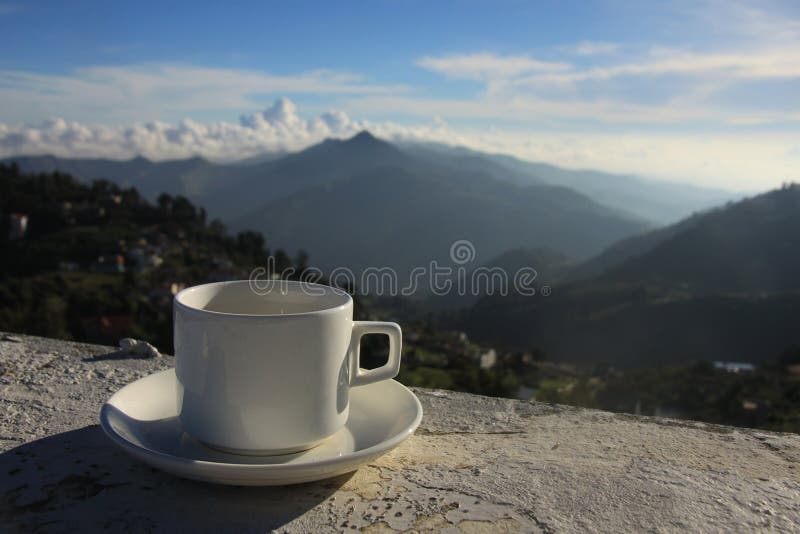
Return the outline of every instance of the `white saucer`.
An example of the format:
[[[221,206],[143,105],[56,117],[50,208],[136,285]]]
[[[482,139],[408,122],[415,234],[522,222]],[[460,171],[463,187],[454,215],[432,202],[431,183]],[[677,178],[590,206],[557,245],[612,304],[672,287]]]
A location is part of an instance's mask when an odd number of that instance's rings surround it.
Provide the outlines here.
[[[218,451],[207,447],[183,432],[178,420],[176,381],[174,369],[168,369],[138,380],[122,388],[105,403],[100,414],[101,426],[114,443],[136,458],[155,467],[182,477],[216,483],[235,485],[287,485],[323,479],[349,472],[391,450],[413,434],[422,420],[422,407],[413,393],[398,382],[389,380],[352,388],[350,392],[350,414],[346,426],[316,448],[294,454],[275,456],[243,456]]]

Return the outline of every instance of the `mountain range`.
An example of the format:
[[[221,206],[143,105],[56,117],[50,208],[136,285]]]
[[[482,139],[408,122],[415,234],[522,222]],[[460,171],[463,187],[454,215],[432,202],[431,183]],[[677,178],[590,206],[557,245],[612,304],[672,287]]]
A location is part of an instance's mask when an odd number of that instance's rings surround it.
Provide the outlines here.
[[[185,196],[234,230],[253,229],[264,233],[270,246],[310,251],[312,264],[325,270],[342,265],[358,271],[368,266],[389,266],[403,270],[435,260],[447,261],[450,244],[459,239],[471,240],[477,250],[476,266],[511,249],[549,247],[573,258],[584,259],[598,253],[616,241],[639,234],[680,213],[705,209],[733,195],[723,191],[703,190],[689,186],[670,186],[631,177],[566,170],[507,157],[430,145],[396,145],[380,140],[366,131],[346,140],[330,139],[296,153],[255,158],[232,164],[217,164],[201,158],[156,162],[140,157],[124,161],[101,159],[64,159],[51,156],[10,157],[26,172],[64,171],[84,180],[106,179],[127,187],[136,187],[141,194],[152,199],[162,192]],[[629,202],[629,198],[657,198],[663,209],[652,209],[655,216],[647,217],[642,202]],[[607,195],[597,192],[605,187]]]
[[[416,156],[434,162],[442,162],[454,168],[486,168],[491,174],[498,166],[503,169],[505,178],[521,185],[536,183],[567,187],[586,195],[601,204],[624,211],[642,219],[651,221],[659,226],[674,223],[690,215],[732,200],[739,200],[743,195],[717,189],[707,188],[686,184],[652,180],[630,175],[615,174],[591,170],[564,169],[546,163],[525,161],[508,155],[482,153],[462,147],[454,147],[438,144],[404,144],[403,148]]]

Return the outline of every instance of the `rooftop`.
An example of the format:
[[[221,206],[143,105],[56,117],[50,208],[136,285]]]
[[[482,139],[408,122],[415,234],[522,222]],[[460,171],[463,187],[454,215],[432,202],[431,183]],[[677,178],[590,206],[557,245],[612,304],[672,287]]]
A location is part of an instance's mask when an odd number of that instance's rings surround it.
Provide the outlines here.
[[[120,354],[114,348],[11,334],[0,338],[0,523],[19,530],[32,529],[195,530],[225,530],[309,532],[360,530],[368,532],[417,531],[483,532],[697,530],[794,529],[800,522],[800,436],[682,421],[624,415],[553,405],[476,396],[439,390],[415,389],[426,411],[416,435],[389,454],[351,474],[320,482],[279,488],[242,488],[217,486],[178,479],[145,466],[116,449],[97,426],[100,406],[112,393],[133,380],[172,366],[172,357],[150,358]]]

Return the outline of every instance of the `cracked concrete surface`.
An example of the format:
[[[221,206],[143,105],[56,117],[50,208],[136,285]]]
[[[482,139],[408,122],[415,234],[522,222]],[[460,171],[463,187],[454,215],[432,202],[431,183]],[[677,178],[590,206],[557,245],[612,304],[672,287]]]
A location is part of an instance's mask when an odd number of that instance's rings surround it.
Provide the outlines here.
[[[170,532],[174,531],[403,532],[512,532],[797,530],[800,526],[800,436],[662,419],[647,418],[432,390],[416,389],[426,415],[416,435],[390,453],[352,474],[325,481],[281,488],[244,488],[217,486],[182,480],[149,468],[117,450],[97,426],[98,409],[110,394],[129,382],[172,365],[172,358],[143,358],[120,353],[112,348],[10,334],[0,341],[0,530],[113,530]]]

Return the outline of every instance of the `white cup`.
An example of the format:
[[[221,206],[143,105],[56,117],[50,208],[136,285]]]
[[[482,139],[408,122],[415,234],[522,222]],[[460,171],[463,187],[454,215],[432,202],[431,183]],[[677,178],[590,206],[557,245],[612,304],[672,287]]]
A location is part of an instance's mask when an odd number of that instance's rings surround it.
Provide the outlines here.
[[[401,328],[393,322],[353,322],[353,301],[345,291],[322,285],[278,280],[269,282],[272,286],[258,288],[246,280],[206,284],[188,288],[177,294],[174,300],[174,339],[180,423],[185,431],[211,447],[242,454],[285,454],[311,448],[332,435],[347,423],[350,387],[393,378],[399,371],[401,352]],[[365,334],[383,334],[389,337],[389,361],[378,369],[366,370],[359,367],[360,339]]]

